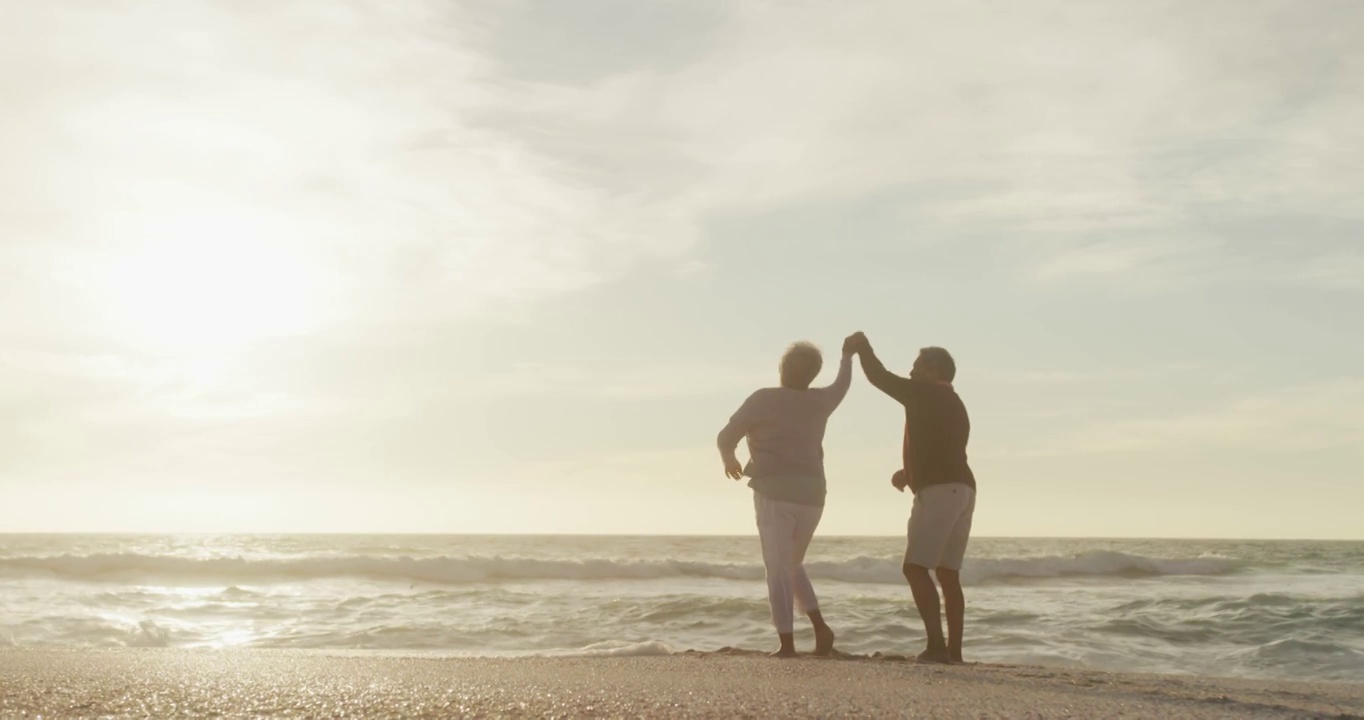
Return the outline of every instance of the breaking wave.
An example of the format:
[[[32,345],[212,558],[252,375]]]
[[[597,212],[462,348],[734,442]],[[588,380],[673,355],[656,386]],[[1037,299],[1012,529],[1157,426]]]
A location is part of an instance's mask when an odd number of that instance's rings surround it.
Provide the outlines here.
[[[390,557],[358,556],[263,559],[225,558],[192,558],[132,553],[108,554],[37,556],[0,558],[0,576],[47,575],[90,581],[125,581],[135,577],[194,581],[227,581],[237,584],[269,583],[341,577],[358,577],[414,583],[457,584],[533,580],[643,580],[677,578],[707,578],[741,580],[763,580],[765,571],[760,563],[717,563],[666,559],[650,560],[597,559],[577,560],[554,560],[502,557]],[[963,572],[963,581],[972,584],[1033,579],[1099,577],[1212,576],[1232,573],[1243,568],[1242,562],[1216,557],[1164,559],[1114,552],[1089,552],[1076,555],[968,560]],[[858,584],[903,584],[899,560],[863,556],[841,561],[816,561],[805,564],[811,578]]]

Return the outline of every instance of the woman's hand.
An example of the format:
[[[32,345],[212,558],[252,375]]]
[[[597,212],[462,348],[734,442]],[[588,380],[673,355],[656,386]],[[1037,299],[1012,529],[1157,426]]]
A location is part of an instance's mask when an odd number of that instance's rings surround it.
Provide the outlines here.
[[[843,344],[842,351],[843,355],[849,357],[861,351],[867,341],[865,336],[861,331],[847,337]]]

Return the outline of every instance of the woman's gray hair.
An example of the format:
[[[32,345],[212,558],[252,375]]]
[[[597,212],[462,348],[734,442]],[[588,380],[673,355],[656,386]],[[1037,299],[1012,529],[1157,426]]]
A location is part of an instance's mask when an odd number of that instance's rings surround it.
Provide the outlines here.
[[[783,354],[779,367],[782,387],[801,389],[807,389],[819,374],[822,368],[822,354],[818,347],[808,341],[799,341],[790,345]]]

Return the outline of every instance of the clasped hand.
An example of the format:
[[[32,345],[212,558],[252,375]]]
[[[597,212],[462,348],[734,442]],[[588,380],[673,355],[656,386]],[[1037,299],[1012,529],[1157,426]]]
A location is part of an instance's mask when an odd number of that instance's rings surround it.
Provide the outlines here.
[[[847,337],[844,342],[843,347],[843,355],[851,355],[864,351],[869,345],[868,340],[864,333],[859,331]]]

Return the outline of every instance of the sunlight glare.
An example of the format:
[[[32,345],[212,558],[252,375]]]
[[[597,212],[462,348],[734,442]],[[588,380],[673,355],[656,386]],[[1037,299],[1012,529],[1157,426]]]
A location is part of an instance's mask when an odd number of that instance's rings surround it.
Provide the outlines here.
[[[142,233],[132,251],[118,254],[96,271],[101,281],[95,287],[105,328],[132,341],[160,349],[229,348],[305,331],[319,324],[323,306],[318,297],[324,272],[318,261],[307,258],[289,245],[289,238],[269,227],[237,215],[201,214],[169,218]]]

